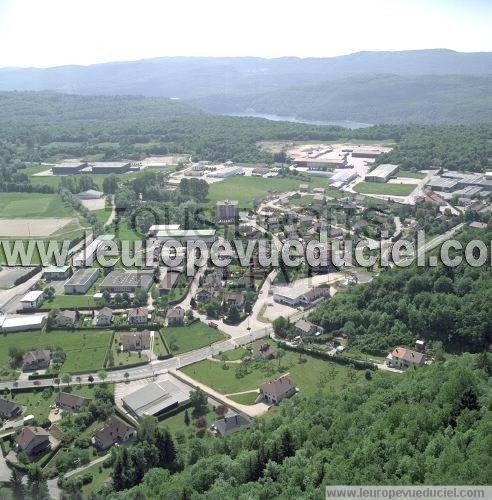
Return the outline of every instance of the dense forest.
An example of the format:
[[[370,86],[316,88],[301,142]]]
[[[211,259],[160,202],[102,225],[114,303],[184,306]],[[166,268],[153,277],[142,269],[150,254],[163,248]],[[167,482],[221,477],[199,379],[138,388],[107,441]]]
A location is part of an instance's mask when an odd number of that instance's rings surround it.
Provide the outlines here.
[[[466,355],[397,376],[383,373],[370,374],[358,381],[347,380],[343,395],[332,393],[329,380],[320,381],[318,395],[304,398],[301,394],[282,402],[278,411],[257,420],[253,428],[223,439],[204,438],[170,441],[169,436],[141,431],[136,450],[114,450],[114,488],[128,490],[110,494],[111,498],[158,498],[162,499],[193,498],[215,499],[220,498],[321,498],[326,484],[487,484],[489,479],[491,439],[487,381],[490,374],[490,362],[485,355],[474,357]]]
[[[310,314],[310,319],[324,327],[326,331],[334,335],[343,333],[347,335],[349,344],[367,353],[382,354],[386,353],[397,345],[413,346],[416,339],[424,339],[432,343],[439,342],[448,350],[455,352],[479,352],[487,348],[492,339],[492,269],[488,266],[472,267],[464,260],[455,268],[442,265],[418,268],[415,264],[407,268],[395,268],[384,271],[370,283],[351,287],[344,293],[340,293],[325,301]],[[457,237],[464,247],[472,239],[480,239],[489,247],[492,236],[492,229],[482,230],[468,230]]]
[[[10,183],[9,190],[15,191],[15,184],[28,184],[21,171],[26,162],[52,161],[66,157],[83,157],[94,160],[140,159],[148,155],[175,153],[190,154],[193,158],[223,161],[229,159],[239,162],[273,161],[273,155],[259,148],[257,142],[268,140],[290,141],[377,140],[390,140],[396,143],[395,150],[380,160],[400,163],[406,168],[423,168],[438,164],[446,168],[482,171],[486,166],[491,153],[492,125],[459,126],[381,125],[355,130],[332,126],[318,126],[261,119],[207,115],[184,104],[163,98],[90,96],[77,96],[45,92],[33,93],[0,93],[0,107],[5,111],[0,118],[0,183]]]
[[[236,113],[251,112],[295,117],[299,119],[320,120],[348,120],[369,123],[473,123],[489,122],[492,113],[492,77],[488,76],[425,75],[413,76],[403,76],[392,74],[377,74],[338,79],[315,84],[275,90],[265,93],[257,93],[244,95],[222,94],[194,99],[188,102],[210,112],[221,113]]]

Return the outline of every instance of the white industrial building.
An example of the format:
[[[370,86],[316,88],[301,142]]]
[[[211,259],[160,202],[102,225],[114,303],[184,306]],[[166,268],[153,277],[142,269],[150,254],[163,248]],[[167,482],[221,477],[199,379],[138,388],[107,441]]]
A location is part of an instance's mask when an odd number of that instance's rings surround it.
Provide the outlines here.
[[[150,226],[150,227],[148,231],[148,236],[151,237],[155,237],[159,231],[169,231],[176,230],[180,228],[180,224],[157,224]]]
[[[244,173],[244,169],[242,167],[236,166],[232,166],[230,167],[222,168],[208,174],[211,177],[222,178],[226,178],[235,175],[240,175]]]
[[[85,294],[97,280],[99,276],[99,270],[95,268],[84,268],[76,271],[64,285],[65,294]]]
[[[16,315],[0,316],[0,331],[6,333],[33,330],[41,330],[45,326],[48,314],[30,314],[28,315]]]
[[[399,170],[399,165],[393,164],[381,164],[374,169],[365,176],[365,181],[368,182],[385,183]]]
[[[34,310],[40,307],[44,300],[44,292],[41,290],[33,290],[35,291],[30,291],[20,300],[21,306],[22,304],[22,309],[27,310]]]
[[[215,241],[216,237],[216,229],[185,230],[181,229],[176,230],[171,230],[159,231],[157,234],[157,239],[160,244],[163,244],[171,240],[175,240],[181,243],[191,242],[200,240],[205,242],[207,244],[211,244]]]

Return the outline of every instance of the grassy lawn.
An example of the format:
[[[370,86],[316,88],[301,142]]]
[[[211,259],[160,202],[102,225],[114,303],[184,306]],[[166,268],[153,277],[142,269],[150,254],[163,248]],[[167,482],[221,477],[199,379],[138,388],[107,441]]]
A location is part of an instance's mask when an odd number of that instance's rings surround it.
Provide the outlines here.
[[[407,196],[415,189],[416,185],[412,184],[398,184],[382,183],[364,182],[360,182],[354,187],[354,191],[363,194],[389,195],[396,196]]]
[[[54,175],[46,176],[33,176],[31,173],[30,180],[33,185],[48,185],[57,188],[59,185],[63,176],[52,176]],[[83,174],[91,177],[91,178],[101,191],[102,189],[103,181],[109,174]],[[137,175],[134,173],[128,173],[124,174],[118,174],[118,180],[127,180],[135,177]],[[40,171],[50,170],[50,167],[44,166],[43,168],[39,168],[36,173]]]
[[[216,201],[227,199],[238,200],[241,207],[247,208],[252,207],[254,198],[259,197],[263,197],[272,192],[282,193],[297,190],[301,183],[306,183],[306,181],[299,179],[278,177],[266,179],[260,177],[234,176],[228,178],[223,181],[210,185],[208,198],[211,204],[215,205]],[[328,190],[328,182],[327,178],[317,177],[312,177],[309,183],[311,189],[315,187],[324,187]],[[327,193],[331,196],[333,194]]]
[[[114,337],[114,341],[112,347],[113,360],[113,364],[107,366],[123,366],[136,363],[144,362],[148,361],[148,357],[144,354],[136,352],[125,352],[120,349],[121,343],[121,338],[124,333],[116,333]]]
[[[188,427],[184,422],[184,417],[185,411],[184,409],[180,412],[163,420],[159,422],[159,428],[167,428],[172,435],[174,435],[179,432],[189,433],[193,432],[197,430],[193,423],[194,418],[192,414],[192,408],[189,408],[188,411],[190,419],[190,424]],[[216,413],[213,410],[212,406],[209,403],[207,413],[204,415],[207,421],[207,426],[210,426],[218,417]]]
[[[255,404],[256,399],[259,393],[253,392],[252,393],[248,393],[235,395],[233,396],[229,396],[229,398],[237,403],[247,405],[251,405]]]
[[[93,480],[88,484],[82,485],[81,490],[83,498],[88,498],[91,494],[96,493],[100,490],[103,486],[104,481],[111,475],[113,469],[110,467],[105,468],[102,463],[98,463],[88,468],[80,474],[71,477],[77,477],[82,476],[88,473],[92,474]]]
[[[413,170],[399,170],[397,173],[397,177],[406,178],[423,179],[425,176],[425,174],[421,172]]]
[[[154,353],[158,356],[167,356],[169,353],[163,341],[161,336],[161,332],[156,331],[154,337],[154,344],[153,349]]]
[[[52,300],[43,302],[42,308],[53,309],[76,308],[95,308],[100,307],[97,301],[93,299],[92,295],[55,295]]]
[[[228,338],[224,333],[201,322],[197,321],[189,326],[177,327],[167,327],[162,330],[162,334],[172,354],[175,355],[195,350],[212,344],[219,341]]]
[[[24,415],[28,415],[32,414],[39,421],[47,419],[50,411],[50,406],[54,403],[58,393],[58,389],[47,389],[30,392],[25,392],[15,393],[13,397],[8,397],[16,402],[27,407],[23,414]],[[84,385],[78,386],[75,381],[70,388],[63,388],[63,392],[70,392],[73,394],[83,396],[92,399],[94,395],[94,391],[97,385],[93,386]],[[108,384],[107,387],[114,392],[114,384]]]
[[[9,352],[10,347],[17,347],[24,350],[39,349],[47,347],[53,348],[60,347],[66,354],[66,359],[61,371],[65,373],[72,373],[92,369],[97,370],[102,369],[112,332],[108,330],[93,330],[87,331],[79,330],[74,332],[62,330],[54,330],[50,332],[19,332],[0,335],[0,366],[8,366]]]
[[[224,370],[223,364],[208,360],[205,360],[183,368],[182,371],[189,376],[222,393],[227,394],[250,390],[257,389],[261,383],[289,372],[292,379],[303,394],[312,394],[319,390],[323,382],[334,391],[339,391],[349,381],[348,376],[350,371],[347,366],[316,358],[312,356],[303,355],[302,359],[306,362],[300,362],[298,353],[277,348],[279,352],[283,353],[282,358],[269,361],[255,360],[246,363],[247,370],[243,377],[237,378],[236,373],[240,365],[224,365],[228,368]],[[363,373],[355,371],[354,375],[358,379],[362,378]]]
[[[64,203],[58,195],[52,194],[24,193],[0,193],[0,218],[35,218],[58,217],[72,217],[76,215],[72,207]]]
[[[227,361],[231,361],[240,360],[244,354],[250,353],[249,352],[246,348],[242,347],[238,347],[238,348],[228,351],[222,353],[218,356],[213,356],[218,359],[223,359]]]
[[[105,209],[95,210],[91,212],[91,213],[96,216],[98,222],[104,225],[108,220],[112,212],[112,208],[103,208]]]

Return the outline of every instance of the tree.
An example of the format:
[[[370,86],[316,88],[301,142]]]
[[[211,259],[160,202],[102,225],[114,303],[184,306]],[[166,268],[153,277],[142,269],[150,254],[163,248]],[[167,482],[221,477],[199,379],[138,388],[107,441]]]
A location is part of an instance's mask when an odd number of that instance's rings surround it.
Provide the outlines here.
[[[238,309],[236,305],[234,305],[234,304],[230,306],[227,319],[229,323],[235,323],[239,322],[240,318],[240,314]]]
[[[91,375],[89,375],[88,378],[89,383],[92,384],[93,384],[94,380],[94,377]]]
[[[279,337],[283,337],[287,328],[288,323],[287,319],[282,316],[277,317],[274,321],[273,319],[272,325],[275,335],[278,335]]]
[[[174,443],[170,433],[167,429],[159,430],[157,436],[156,445],[159,452],[159,466],[170,470],[174,470],[175,468],[176,452]]]
[[[187,426],[191,425],[190,424],[190,419],[188,409],[186,409],[184,413],[184,424]]]
[[[157,420],[154,416],[146,415],[139,420],[139,426],[137,434],[137,440],[140,442],[147,442],[151,444],[155,444],[157,439],[157,435],[158,429],[157,424]]]
[[[147,304],[148,298],[148,294],[146,290],[142,289],[137,289],[134,294],[134,302],[135,306],[144,306]]]
[[[98,376],[103,382],[107,379],[108,375],[106,371],[102,370],[98,372]]]
[[[47,500],[50,498],[47,483],[40,466],[36,464],[30,466],[28,470],[27,481],[27,495],[30,499],[35,500]]]
[[[203,415],[206,413],[208,401],[207,395],[199,387],[195,390],[190,392],[190,402],[193,409],[193,416],[195,417]]]
[[[118,186],[118,179],[117,175],[113,174],[110,175],[104,178],[103,183],[103,192],[106,194],[115,194],[117,190]]]
[[[64,373],[63,375],[62,373],[61,379],[62,383],[69,385],[72,379],[71,375],[68,373]]]
[[[13,498],[16,500],[23,500],[25,497],[25,488],[22,481],[22,475],[15,467],[12,471],[10,478],[9,485],[12,491]]]

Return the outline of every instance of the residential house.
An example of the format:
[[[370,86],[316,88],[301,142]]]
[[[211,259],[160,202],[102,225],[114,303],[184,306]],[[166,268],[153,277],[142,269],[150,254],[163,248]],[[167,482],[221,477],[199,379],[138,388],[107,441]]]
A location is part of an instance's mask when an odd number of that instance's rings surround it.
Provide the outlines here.
[[[77,315],[75,311],[69,310],[62,310],[57,313],[55,317],[55,323],[57,327],[67,327],[74,326],[77,319]]]
[[[307,193],[309,189],[309,185],[307,184],[300,184],[299,188],[299,192],[303,193]]]
[[[387,357],[387,364],[389,367],[396,368],[404,370],[411,366],[421,366],[425,364],[426,358],[425,354],[420,352],[415,351],[401,347],[396,347]]]
[[[55,403],[58,408],[69,411],[78,411],[82,408],[88,406],[91,400],[88,398],[81,396],[75,395],[71,393],[64,392],[60,392],[57,397]]]
[[[151,336],[149,331],[145,330],[140,332],[133,332],[123,333],[121,336],[121,349],[126,352],[129,351],[139,351],[146,350],[150,349],[151,341]]]
[[[277,231],[279,228],[279,222],[278,218],[274,217],[270,217],[267,221],[267,227],[269,231]]]
[[[200,289],[196,294],[195,297],[196,302],[201,303],[209,302],[210,301],[219,296],[219,291],[211,288],[209,287],[208,287]]]
[[[223,304],[228,308],[234,305],[236,306],[238,310],[242,310],[244,308],[245,300],[244,295],[241,293],[237,291],[232,291],[228,292],[224,295]]]
[[[217,420],[212,424],[212,428],[217,435],[224,437],[235,433],[244,428],[248,428],[251,424],[251,420],[246,416],[233,411],[229,411],[223,418]]]
[[[138,307],[136,308],[131,309],[128,313],[128,322],[131,324],[143,324],[147,323],[148,319],[148,308]]]
[[[168,326],[172,326],[183,325],[185,317],[185,312],[183,308],[179,306],[176,307],[171,309],[170,309],[167,314],[167,320]]]
[[[51,360],[51,350],[32,350],[24,354],[23,359],[23,364],[22,369],[24,372],[31,371],[35,371],[48,368]]]
[[[301,319],[295,323],[295,334],[302,337],[307,336],[312,336],[317,333],[321,333],[320,334],[324,333],[324,329],[308,321]]]
[[[260,385],[259,390],[259,395],[256,402],[265,402],[268,404],[277,404],[283,399],[292,395],[297,391],[294,383],[290,377],[285,375],[273,380],[269,381]]]
[[[98,326],[110,326],[112,321],[113,315],[113,313],[111,309],[107,307],[103,307],[97,314],[96,318],[95,319],[95,324]]]
[[[23,410],[22,406],[12,401],[6,399],[0,398],[0,418],[9,420],[21,415]]]
[[[253,277],[249,275],[245,275],[238,278],[235,282],[235,284],[237,288],[242,288],[248,290],[255,290],[255,282]]]
[[[100,450],[106,450],[117,444],[126,442],[136,435],[136,429],[117,416],[113,415],[108,417],[103,427],[94,431],[93,436],[93,442],[96,448]]]
[[[50,435],[46,430],[40,427],[31,426],[27,427],[24,427],[16,439],[14,447],[14,450],[17,454],[25,452],[31,460],[33,460],[40,456],[51,448]]]
[[[269,360],[277,358],[278,352],[269,344],[261,340],[258,340],[251,345],[251,353],[254,359],[258,359]]]

